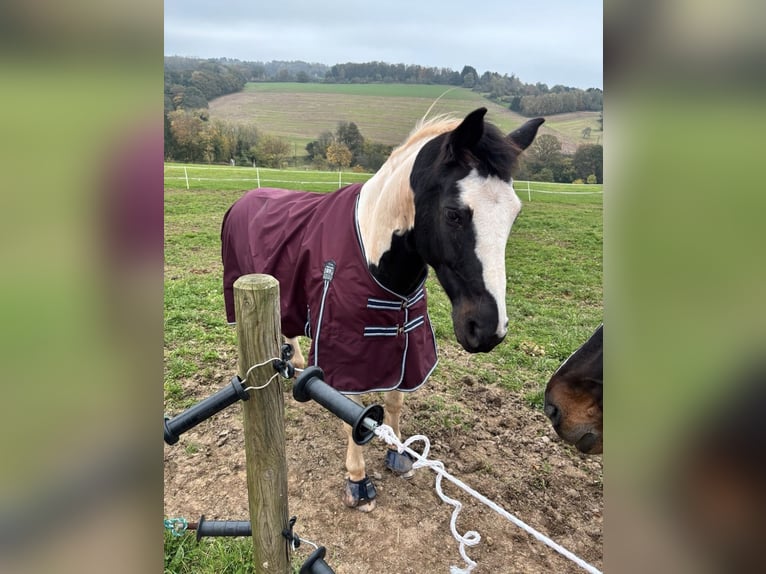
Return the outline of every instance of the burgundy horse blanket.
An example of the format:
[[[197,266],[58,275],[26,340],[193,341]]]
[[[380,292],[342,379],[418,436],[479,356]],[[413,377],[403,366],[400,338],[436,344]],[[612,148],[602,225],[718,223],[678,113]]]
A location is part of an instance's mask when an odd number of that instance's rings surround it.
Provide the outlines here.
[[[352,394],[390,390],[413,391],[424,383],[437,364],[436,342],[428,313],[424,278],[415,292],[405,295],[395,293],[381,286],[369,272],[359,234],[356,207],[362,184],[352,184],[329,194],[324,194],[265,188],[249,191],[231,206],[224,217],[221,236],[224,273],[224,297],[228,322],[235,322],[233,285],[237,278],[245,274],[262,273],[274,276],[280,284],[282,334],[290,338],[303,335],[313,338],[308,362],[323,369],[327,383],[343,393]]]

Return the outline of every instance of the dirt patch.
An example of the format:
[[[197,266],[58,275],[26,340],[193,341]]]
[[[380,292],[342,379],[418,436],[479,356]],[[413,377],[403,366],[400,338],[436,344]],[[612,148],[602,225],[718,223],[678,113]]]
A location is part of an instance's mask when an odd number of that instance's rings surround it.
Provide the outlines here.
[[[520,395],[467,377],[455,382],[434,377],[422,390],[406,397],[402,418],[403,437],[425,433],[431,441],[431,458],[444,461],[447,470],[534,528],[597,567],[602,569],[602,457],[584,457],[558,439],[542,413],[529,407]],[[441,502],[434,490],[434,472],[422,468],[409,482],[394,476],[384,468],[385,445],[376,439],[365,448],[367,469],[378,489],[378,506],[368,515],[341,506],[340,497],[344,482],[345,438],[338,420],[314,403],[296,403],[285,385],[289,512],[298,517],[296,528],[298,535],[327,547],[327,563],[339,574],[413,574],[449,572],[450,565],[465,566],[449,528],[452,507]],[[237,404],[185,434],[177,445],[165,448],[165,515],[196,520],[202,513],[209,519],[248,520],[248,513],[241,407]],[[578,573],[584,571],[444,480],[445,493],[465,504],[456,524],[461,533],[471,529],[481,533],[482,541],[466,553],[478,563],[473,573]],[[197,387],[200,400],[215,391],[210,385]],[[310,552],[301,550],[299,556],[303,561]]]

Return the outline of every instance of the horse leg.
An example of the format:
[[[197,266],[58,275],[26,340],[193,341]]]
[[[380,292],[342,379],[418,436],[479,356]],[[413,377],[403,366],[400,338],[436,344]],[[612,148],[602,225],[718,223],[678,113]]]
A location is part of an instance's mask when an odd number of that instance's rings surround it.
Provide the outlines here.
[[[384,392],[384,424],[390,426],[397,437],[401,441],[400,424],[400,417],[404,399],[404,393],[397,391]],[[398,453],[395,446],[390,446],[386,456],[386,466],[396,474],[404,478],[408,479],[415,475],[412,467],[412,460],[408,455]]]
[[[306,361],[301,351],[298,341],[297,337],[293,338],[289,338],[285,337],[285,341],[292,346],[294,352],[293,357],[291,361],[296,368],[300,369],[304,369],[306,366]]]
[[[374,486],[366,474],[362,447],[354,442],[352,436],[352,426],[342,423],[348,439],[346,459],[347,479],[343,497],[343,501],[346,506],[354,508],[363,512],[368,512],[373,510],[376,504],[375,499],[376,494]],[[348,395],[352,400],[361,405],[363,401],[356,395]]]

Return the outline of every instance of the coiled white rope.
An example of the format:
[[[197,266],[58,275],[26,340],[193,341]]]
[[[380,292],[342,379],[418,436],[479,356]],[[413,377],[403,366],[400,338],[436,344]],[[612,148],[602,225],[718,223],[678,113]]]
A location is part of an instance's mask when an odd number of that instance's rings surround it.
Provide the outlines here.
[[[459,553],[466,563],[466,568],[460,568],[453,565],[450,570],[451,574],[469,574],[477,564],[466,555],[466,547],[474,546],[480,542],[481,537],[477,531],[468,531],[462,535],[457,531],[456,523],[462,504],[444,494],[441,485],[441,479],[445,478],[508,520],[579,566],[592,574],[603,574],[598,569],[581,559],[546,536],[540,533],[501,507],[446,471],[441,461],[428,460],[430,445],[429,439],[423,435],[413,435],[402,443],[389,425],[379,425],[374,431],[376,435],[390,445],[395,446],[400,453],[407,452],[414,458],[413,469],[428,467],[437,474],[435,486],[437,493],[442,500],[454,507],[450,523],[452,533],[459,545]],[[424,446],[421,454],[408,447],[413,443],[419,441],[423,442]]]

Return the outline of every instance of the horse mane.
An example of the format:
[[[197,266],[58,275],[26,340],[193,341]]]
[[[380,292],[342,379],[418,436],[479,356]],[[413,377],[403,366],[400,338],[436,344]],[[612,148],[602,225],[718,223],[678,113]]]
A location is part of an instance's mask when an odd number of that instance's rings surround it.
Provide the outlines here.
[[[450,115],[442,115],[429,119],[421,118],[404,142],[392,151],[389,157],[383,165],[364,186],[359,206],[360,230],[368,262],[377,264],[381,255],[390,247],[391,231],[402,233],[414,225],[415,207],[409,177],[416,156],[425,143],[438,136],[456,128],[462,120]]]

